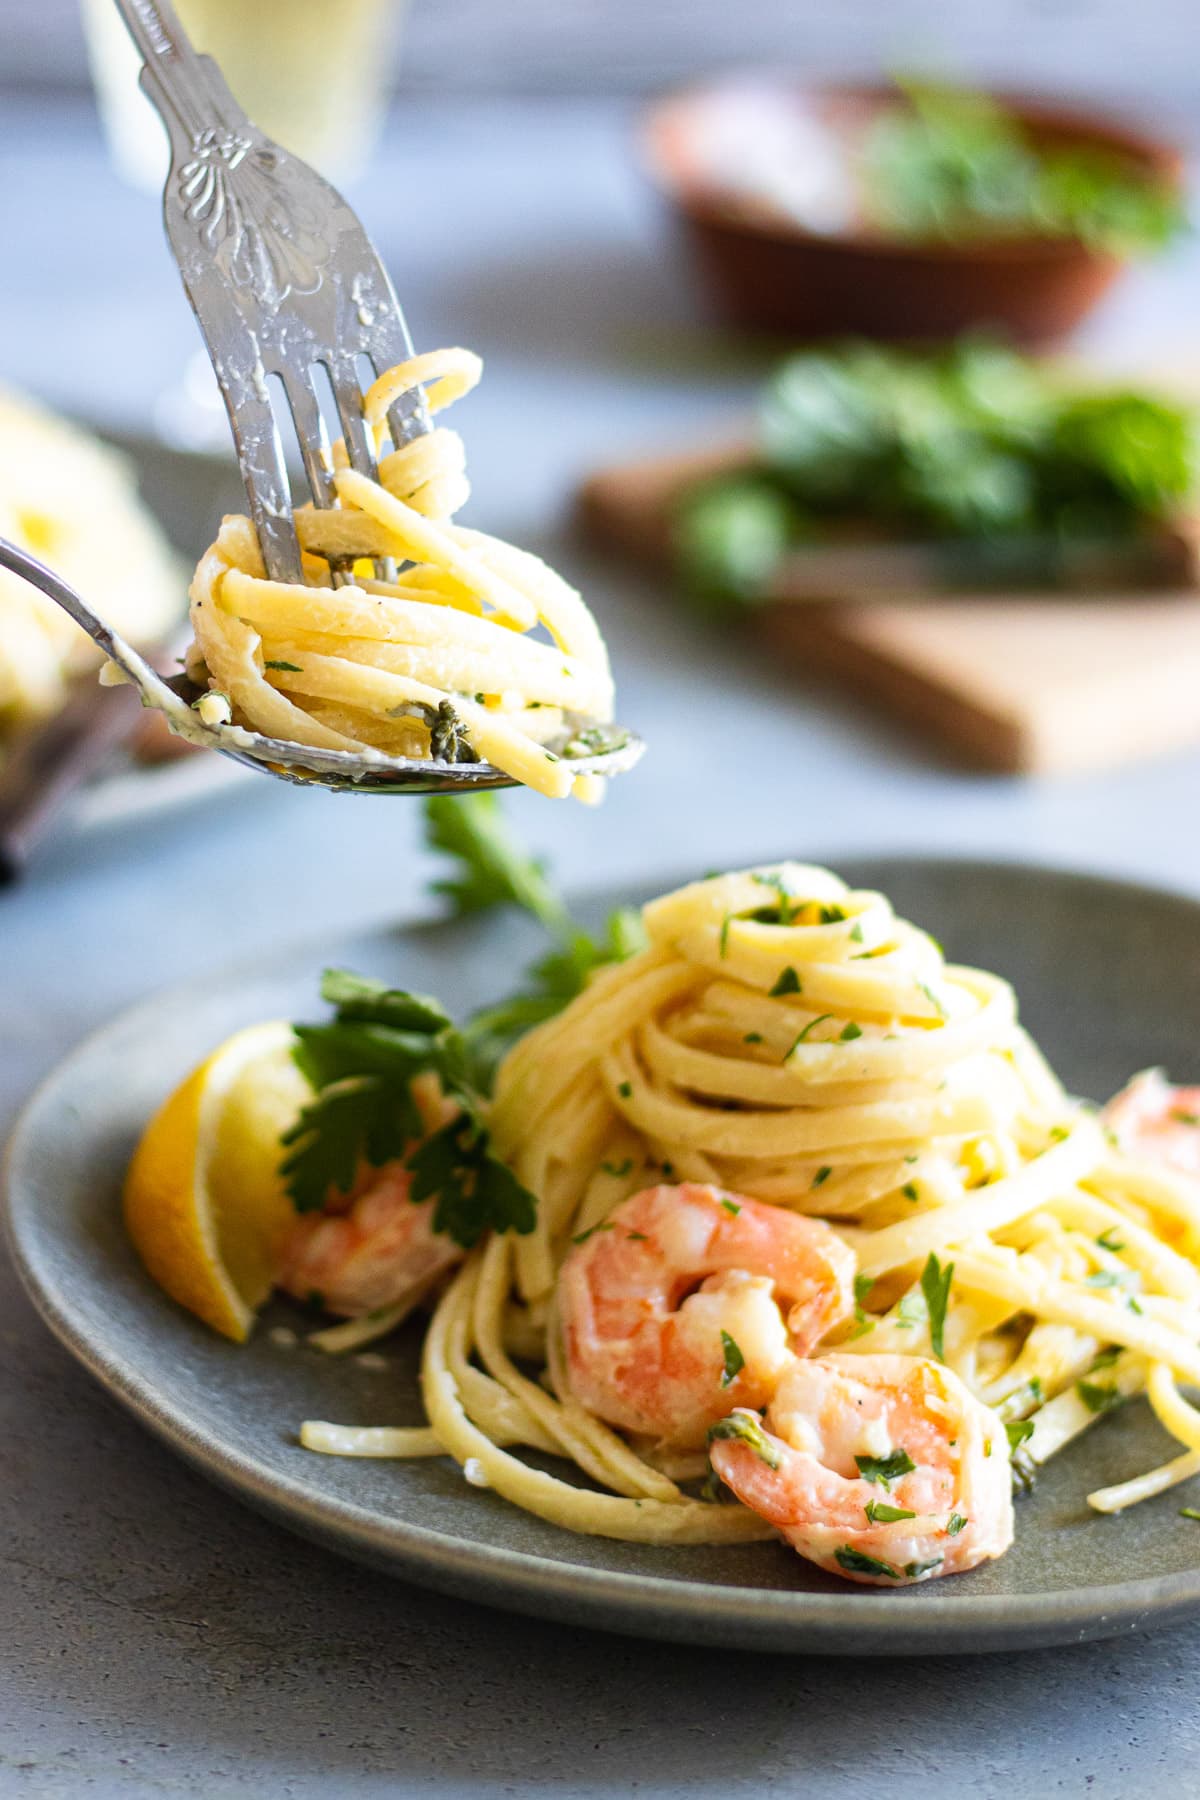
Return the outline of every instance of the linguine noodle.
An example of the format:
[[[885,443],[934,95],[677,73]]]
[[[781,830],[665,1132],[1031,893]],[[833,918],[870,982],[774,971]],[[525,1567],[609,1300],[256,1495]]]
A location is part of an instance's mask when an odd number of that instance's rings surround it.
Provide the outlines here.
[[[486,762],[547,796],[597,799],[600,783],[572,772],[571,757],[593,752],[587,734],[611,721],[613,689],[604,642],[581,596],[536,556],[452,521],[469,494],[462,443],[456,432],[440,427],[381,456],[376,482],[347,467],[342,445],[334,449],[336,508],[298,508],[296,519],[306,585],[267,580],[254,529],[246,517],[229,516],[198,567],[192,587],[193,674],[228,699],[234,722],[283,740],[319,748],[422,759],[451,752]],[[378,450],[384,444],[388,410],[402,392],[421,384],[435,414],[475,386],[482,369],[479,358],[452,348],[415,357],[380,376],[365,395],[364,416]],[[403,565],[393,579],[378,579],[375,564],[386,559]],[[350,570],[349,585],[334,583]]]

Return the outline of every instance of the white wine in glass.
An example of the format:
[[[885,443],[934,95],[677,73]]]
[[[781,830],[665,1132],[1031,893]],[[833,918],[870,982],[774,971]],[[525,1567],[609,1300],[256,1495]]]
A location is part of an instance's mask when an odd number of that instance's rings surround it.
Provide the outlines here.
[[[350,179],[364,167],[376,140],[386,101],[392,42],[401,0],[173,0],[181,22],[197,49],[213,55],[239,104],[262,130],[340,184]],[[148,190],[162,187],[165,138],[158,116],[137,87],[141,60],[111,0],[81,0],[83,22],[101,119],[117,169],[126,180]]]

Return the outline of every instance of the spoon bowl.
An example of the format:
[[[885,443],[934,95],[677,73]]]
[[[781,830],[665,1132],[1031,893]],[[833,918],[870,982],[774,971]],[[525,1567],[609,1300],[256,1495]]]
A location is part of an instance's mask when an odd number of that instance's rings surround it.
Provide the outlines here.
[[[0,565],[29,582],[66,611],[109,659],[100,677],[112,684],[127,680],[139,690],[143,705],[161,710],[171,731],[191,743],[215,750],[252,769],[298,785],[317,786],[333,792],[360,794],[454,794],[516,786],[514,779],[487,763],[402,758],[371,750],[358,753],[317,748],[269,737],[236,724],[206,724],[195,707],[205,691],[181,675],[168,679],[159,674],[139,652],[94,613],[77,591],[46,565],[15,544],[0,537]],[[592,728],[605,732],[605,747],[590,756],[569,758],[576,774],[609,777],[631,770],[645,750],[644,740],[621,726]]]

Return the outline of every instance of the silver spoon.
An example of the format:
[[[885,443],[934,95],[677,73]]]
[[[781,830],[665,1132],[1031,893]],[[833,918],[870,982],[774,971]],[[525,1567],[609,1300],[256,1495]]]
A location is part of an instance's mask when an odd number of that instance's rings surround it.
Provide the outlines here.
[[[303,582],[291,489],[269,383],[291,415],[314,505],[334,504],[333,465],[320,396],[331,403],[351,467],[373,480],[377,475],[374,447],[362,417],[362,369],[375,376],[412,355],[412,345],[390,279],[357,217],[338,193],[309,166],[266,137],[239,108],[212,58],[195,53],[167,0],[114,0],[145,63],[140,84],[164,120],[172,151],[164,194],[165,230],[213,365],[230,420],[250,510],[269,577],[278,581]],[[274,739],[233,724],[206,724],[191,704],[201,693],[182,678],[165,681],[52,571],[15,546],[0,540],[0,563],[36,585],[74,618],[180,735],[286,780],[350,792],[454,792],[515,785],[511,778],[485,763],[322,750]],[[615,775],[634,765],[645,747],[640,737],[617,727],[591,727],[582,742],[569,734],[554,749],[582,774]],[[423,391],[416,387],[398,398],[387,419],[393,444],[407,443],[431,429]]]
[[[172,731],[191,743],[214,749],[250,767],[297,784],[317,785],[343,793],[454,793],[516,785],[511,778],[489,764],[406,759],[368,751],[359,754],[314,748],[272,738],[233,724],[205,724],[194,705],[206,693],[182,675],[166,680],[129,644],[101,620],[73,588],[40,560],[0,537],[0,565],[28,581],[66,611],[139,692],[144,704],[162,710]],[[569,758],[577,774],[611,776],[633,767],[645,749],[641,739],[619,727],[593,727],[611,739],[594,754]]]

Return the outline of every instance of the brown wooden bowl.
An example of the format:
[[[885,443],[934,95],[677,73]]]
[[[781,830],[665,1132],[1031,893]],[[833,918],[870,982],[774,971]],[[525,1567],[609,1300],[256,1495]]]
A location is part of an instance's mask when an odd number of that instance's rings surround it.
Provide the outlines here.
[[[652,107],[641,129],[642,160],[669,204],[718,315],[740,326],[806,338],[846,334],[897,340],[943,339],[972,328],[994,328],[1021,344],[1046,344],[1069,333],[1102,297],[1124,266],[1124,259],[1073,238],[1028,235],[958,243],[903,241],[857,224],[826,232],[808,229],[765,200],[757,205],[744,190],[720,185],[694,156],[706,106],[728,87],[705,85],[668,96]],[[1006,94],[998,96],[1040,144],[1083,146],[1114,152],[1177,186],[1182,184],[1182,158],[1175,148],[1093,112]],[[823,122],[848,138],[897,97],[894,89],[839,86],[816,89],[767,80],[737,85],[777,106],[780,95],[797,94]]]

